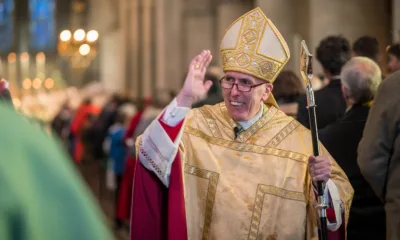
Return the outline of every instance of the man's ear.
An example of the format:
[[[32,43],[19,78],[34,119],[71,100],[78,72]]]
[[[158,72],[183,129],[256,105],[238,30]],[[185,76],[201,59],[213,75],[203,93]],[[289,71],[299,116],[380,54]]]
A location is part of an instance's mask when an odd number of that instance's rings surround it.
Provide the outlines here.
[[[265,89],[265,91],[262,97],[262,101],[265,102],[268,98],[269,96],[272,92],[273,88],[273,84],[271,83],[267,83]]]

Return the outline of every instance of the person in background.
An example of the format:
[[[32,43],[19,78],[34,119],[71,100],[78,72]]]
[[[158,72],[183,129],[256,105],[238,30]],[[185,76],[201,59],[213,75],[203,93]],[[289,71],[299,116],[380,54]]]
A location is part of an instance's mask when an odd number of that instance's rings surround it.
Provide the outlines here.
[[[341,77],[343,95],[347,105],[347,110],[344,116],[336,122],[319,131],[319,137],[321,141],[347,175],[354,190],[354,196],[350,212],[349,222],[347,226],[347,236],[349,240],[366,239],[385,239],[385,211],[383,205],[361,173],[357,163],[357,149],[364,130],[365,124],[367,120],[371,102],[376,94],[378,87],[381,82],[381,72],[379,67],[375,62],[368,58],[364,57],[354,57],[342,68]]]
[[[92,100],[88,98],[85,98],[82,103],[77,110],[71,122],[70,129],[70,134],[72,135],[73,143],[73,158],[75,162],[79,164],[82,160],[84,155],[84,148],[81,137],[80,136],[81,131],[87,121],[89,115],[98,115],[101,109],[99,107],[92,103]]]
[[[290,71],[282,71],[277,77],[274,83],[274,87],[272,92],[281,110],[286,113],[286,114],[295,118],[297,117],[298,105],[296,101],[301,95],[305,94],[305,89],[304,85],[294,72]]]
[[[31,124],[22,116],[18,114],[12,109],[1,102],[0,107],[0,204],[0,240],[43,240],[47,239],[68,240],[111,240],[112,236],[107,226],[105,219],[93,197],[65,153],[55,141],[41,129]]]
[[[359,38],[353,43],[352,50],[352,56],[355,57],[359,56],[362,57],[366,57],[372,60],[376,63],[378,64],[379,62],[379,45],[378,40],[374,37],[366,35]]]
[[[66,103],[62,104],[59,111],[54,118],[51,123],[51,126],[53,130],[58,136],[59,138],[64,139],[66,136],[64,134],[66,128],[69,124],[71,120],[72,114],[72,110],[69,105],[68,102],[64,102]]]
[[[400,72],[398,71],[389,76],[381,83],[371,108],[361,141],[358,148],[358,163],[362,174],[369,183],[376,194],[385,205],[386,217],[386,224],[387,228],[386,232],[388,240],[395,240],[400,239],[400,130],[400,96],[399,92],[400,88]]]
[[[151,99],[139,99],[136,106],[137,110],[136,114],[131,118],[126,133],[125,131],[124,141],[127,151],[125,165],[121,183],[120,192],[118,197],[116,217],[120,222],[125,223],[129,222],[130,217],[131,201],[132,192],[133,184],[133,180],[135,169],[136,164],[134,143],[136,138],[135,132],[140,122],[145,111],[147,106],[151,104]]]
[[[6,80],[0,80],[0,102],[2,102],[8,104],[8,105],[13,107],[12,97],[10,92],[8,88],[9,84]]]
[[[108,130],[108,134],[105,139],[104,144],[104,150],[107,155],[111,165],[115,178],[116,187],[115,190],[115,227],[119,230],[122,226],[122,222],[116,217],[117,209],[118,198],[120,193],[122,178],[124,171],[125,162],[127,151],[124,141],[124,137],[126,130],[126,118],[125,114],[120,110],[115,117],[115,121]]]
[[[93,148],[92,155],[94,159],[99,160],[105,160],[107,157],[103,150],[103,146],[104,140],[108,133],[109,128],[115,121],[116,116],[118,111],[120,107],[125,101],[120,95],[115,93],[110,98],[103,107],[92,127],[92,133],[94,137],[93,144]]]
[[[346,104],[343,97],[341,89],[340,73],[342,66],[351,58],[350,45],[348,40],[341,36],[329,36],[321,41],[316,51],[316,57],[320,64],[322,65],[325,77],[329,82],[325,87],[319,90],[314,92],[315,100],[317,106],[316,115],[318,128],[321,129],[342,117],[346,109]],[[309,128],[309,117],[307,107],[307,100],[305,94],[298,99],[298,121],[307,128]]]
[[[388,61],[388,67],[390,72],[392,73],[397,71],[400,70],[400,44],[398,43],[396,44],[394,44],[388,47],[387,52],[389,60]]]

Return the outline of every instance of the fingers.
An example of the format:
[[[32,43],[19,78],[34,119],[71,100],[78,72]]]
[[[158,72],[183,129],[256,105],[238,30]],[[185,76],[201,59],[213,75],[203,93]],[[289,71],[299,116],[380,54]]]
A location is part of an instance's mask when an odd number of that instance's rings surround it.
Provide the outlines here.
[[[196,69],[197,70],[204,71],[204,73],[206,69],[210,63],[212,59],[212,56],[210,51],[208,50],[203,50],[200,54],[193,58],[190,64],[189,69],[190,70]]]
[[[314,156],[310,156],[308,160],[310,165],[311,164],[312,164],[316,162],[316,157]]]
[[[327,158],[323,156],[314,157],[316,156],[310,156],[309,159],[309,165],[312,165],[313,166],[317,164],[324,163],[331,165],[331,164],[328,158]]]
[[[204,53],[203,59],[200,65],[201,67],[201,71],[204,72],[205,72],[209,65],[212,59],[212,56],[210,51],[208,50],[207,49],[205,55]]]
[[[206,50],[203,50],[200,54],[193,58],[189,66],[189,71],[193,71],[195,69],[200,69],[201,67],[201,63],[203,60],[203,55],[207,54],[206,53]]]
[[[320,169],[315,168],[311,168],[310,171],[310,175],[314,176],[323,175],[330,172],[331,171],[330,167],[326,167],[322,168],[318,168]]]
[[[322,181],[326,182],[330,177],[331,173],[331,163],[329,159],[329,158],[321,156],[316,157],[314,156],[310,156],[309,159],[309,164],[308,166],[310,175],[314,183],[319,182],[317,181]]]
[[[210,88],[213,84],[214,83],[210,80],[208,80],[204,83],[204,87],[206,91],[207,92],[208,92]]]
[[[330,175],[326,174],[324,175],[320,175],[313,177],[312,176],[312,180],[315,184],[320,181],[321,181],[326,183],[330,177]]]
[[[199,62],[198,62],[200,70],[201,69],[203,69],[205,64],[206,59],[207,60],[209,52],[208,54],[208,50],[203,50],[201,54],[200,53],[201,58]]]

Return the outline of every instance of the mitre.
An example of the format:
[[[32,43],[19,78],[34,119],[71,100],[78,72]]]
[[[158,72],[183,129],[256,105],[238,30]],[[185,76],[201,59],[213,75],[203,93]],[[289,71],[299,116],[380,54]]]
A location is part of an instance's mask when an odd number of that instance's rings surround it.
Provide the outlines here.
[[[231,71],[239,72],[251,75],[257,78],[273,83],[276,78],[290,58],[290,54],[288,46],[282,36],[272,22],[265,15],[260,8],[255,8],[240,17],[229,26],[225,33],[220,45],[220,52],[222,60],[222,64],[224,72]],[[266,103],[279,107],[271,93]]]

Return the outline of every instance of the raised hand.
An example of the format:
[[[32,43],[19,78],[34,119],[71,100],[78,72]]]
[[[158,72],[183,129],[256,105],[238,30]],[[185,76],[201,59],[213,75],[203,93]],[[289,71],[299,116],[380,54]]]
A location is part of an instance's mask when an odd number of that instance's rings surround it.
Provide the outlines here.
[[[188,73],[185,80],[184,85],[177,97],[178,106],[185,107],[191,107],[195,103],[205,98],[209,90],[213,83],[210,80],[204,81],[205,76],[207,68],[212,60],[212,56],[210,50],[203,50],[200,54],[193,58],[189,66]]]

